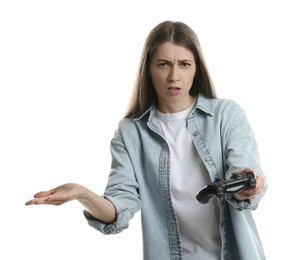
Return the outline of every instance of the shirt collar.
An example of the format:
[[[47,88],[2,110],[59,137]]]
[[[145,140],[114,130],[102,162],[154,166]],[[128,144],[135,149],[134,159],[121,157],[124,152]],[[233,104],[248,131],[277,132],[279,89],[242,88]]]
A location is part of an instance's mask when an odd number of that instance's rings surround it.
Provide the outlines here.
[[[197,98],[197,101],[194,108],[190,114],[192,116],[196,114],[197,110],[199,110],[205,113],[211,115],[209,116],[214,116],[214,98],[207,98],[199,94]],[[142,115],[136,118],[133,119],[136,121],[142,119],[144,116],[150,112],[149,118],[149,122],[155,115],[155,105],[153,105],[145,111]]]
[[[191,114],[192,114],[198,110],[200,110],[205,113],[211,115],[209,116],[214,116],[214,112],[215,106],[214,104],[215,98],[207,98],[201,95],[199,95],[197,99],[196,105],[195,106]]]

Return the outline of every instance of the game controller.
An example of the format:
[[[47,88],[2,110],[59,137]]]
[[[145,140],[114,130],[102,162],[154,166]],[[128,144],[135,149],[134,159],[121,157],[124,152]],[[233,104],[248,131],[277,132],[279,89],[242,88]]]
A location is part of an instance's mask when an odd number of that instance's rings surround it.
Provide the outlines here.
[[[244,189],[255,189],[256,187],[256,179],[254,174],[252,173],[235,174],[237,173],[233,174],[231,178],[226,180],[218,179],[218,178],[213,182],[207,185],[198,192],[196,196],[197,201],[202,204],[208,203],[210,200],[216,197],[221,198],[227,193],[236,193]]]

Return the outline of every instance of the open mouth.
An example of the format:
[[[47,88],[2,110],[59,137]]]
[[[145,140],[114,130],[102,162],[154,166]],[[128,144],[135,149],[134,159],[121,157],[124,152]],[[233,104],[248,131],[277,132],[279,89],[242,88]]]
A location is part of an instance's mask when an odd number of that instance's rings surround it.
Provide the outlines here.
[[[178,94],[181,89],[181,88],[174,86],[170,86],[172,87],[168,87],[168,90],[170,94],[174,95]]]

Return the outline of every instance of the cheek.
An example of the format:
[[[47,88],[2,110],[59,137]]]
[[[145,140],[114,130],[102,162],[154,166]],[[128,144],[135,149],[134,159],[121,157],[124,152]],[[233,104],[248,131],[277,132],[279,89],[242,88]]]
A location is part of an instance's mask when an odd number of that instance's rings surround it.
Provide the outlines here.
[[[152,82],[155,88],[159,86],[163,83],[164,79],[162,74],[160,73],[151,73],[151,76]]]
[[[189,86],[191,87],[193,83],[194,79],[195,78],[190,78],[189,82],[188,83]]]
[[[153,86],[156,92],[159,92],[161,88],[161,83],[159,81],[155,80],[152,79]]]
[[[187,81],[186,83],[191,87],[193,83],[195,75],[195,73],[191,73],[189,76],[188,74]]]

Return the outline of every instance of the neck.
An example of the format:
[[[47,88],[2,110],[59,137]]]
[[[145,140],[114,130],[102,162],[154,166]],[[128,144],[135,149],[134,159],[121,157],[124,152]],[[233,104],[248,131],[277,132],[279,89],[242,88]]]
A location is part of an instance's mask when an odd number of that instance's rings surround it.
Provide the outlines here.
[[[192,105],[195,100],[195,97],[191,96],[189,96],[189,98],[182,103],[183,102],[174,102],[166,104],[159,104],[158,102],[158,107],[157,107],[160,112],[165,114],[169,114],[176,113],[183,111],[187,109]]]

